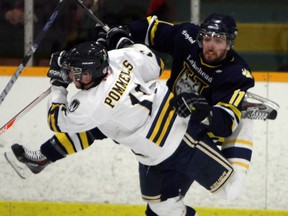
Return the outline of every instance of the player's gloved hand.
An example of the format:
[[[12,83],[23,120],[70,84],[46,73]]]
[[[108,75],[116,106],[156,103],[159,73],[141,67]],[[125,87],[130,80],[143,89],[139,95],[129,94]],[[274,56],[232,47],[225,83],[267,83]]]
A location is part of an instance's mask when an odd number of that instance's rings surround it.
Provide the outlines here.
[[[50,77],[50,83],[55,86],[62,86],[65,88],[69,87],[68,86],[71,82],[68,77],[68,74],[61,70],[61,67],[67,56],[67,52],[65,51],[59,51],[52,54],[50,60],[50,68],[47,74],[48,77]]]
[[[197,95],[193,93],[182,93],[178,95],[171,99],[170,104],[176,111],[177,115],[178,115],[185,118],[189,116],[190,114],[190,122],[200,122],[206,118],[210,113],[211,109],[211,107],[208,103],[205,98]]]
[[[134,43],[131,39],[131,37],[129,31],[120,26],[110,29],[107,33],[106,39],[108,46],[108,50],[124,48],[125,47],[134,44]]]
[[[107,49],[108,49],[107,40],[106,42],[106,37],[107,33],[100,24],[97,23],[95,27],[95,29],[97,33],[97,38],[96,42],[97,42]]]

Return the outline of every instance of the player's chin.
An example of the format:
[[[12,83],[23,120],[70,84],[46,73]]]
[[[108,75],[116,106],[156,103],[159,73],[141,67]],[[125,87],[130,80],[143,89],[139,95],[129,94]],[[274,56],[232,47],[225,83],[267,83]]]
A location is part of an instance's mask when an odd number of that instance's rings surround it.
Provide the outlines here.
[[[81,89],[81,85],[80,82],[76,81],[74,81],[74,84],[77,89]]]
[[[205,55],[204,57],[204,61],[209,64],[211,64],[217,62],[217,56],[215,55]]]

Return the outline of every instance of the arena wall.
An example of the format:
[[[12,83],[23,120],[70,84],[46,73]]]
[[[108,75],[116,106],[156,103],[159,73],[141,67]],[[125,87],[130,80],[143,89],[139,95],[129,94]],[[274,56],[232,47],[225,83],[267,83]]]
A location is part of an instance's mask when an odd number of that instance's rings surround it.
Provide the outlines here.
[[[18,177],[3,157],[3,153],[9,150],[12,143],[20,143],[32,149],[36,149],[54,134],[48,129],[46,121],[46,98],[44,100],[23,117],[10,129],[0,136],[0,180],[1,184],[0,197],[0,215],[8,216],[23,215],[101,215],[125,215],[143,215],[145,203],[141,200],[137,170],[137,162],[130,150],[125,147],[113,144],[110,140],[96,142],[87,150],[67,158],[49,166],[44,172],[24,180]],[[196,208],[201,216],[220,215],[264,215],[279,216],[288,215],[288,168],[287,157],[288,147],[287,143],[288,137],[287,129],[288,111],[288,103],[286,94],[288,87],[288,75],[284,73],[255,72],[256,86],[250,91],[271,99],[281,105],[276,121],[254,121],[254,152],[245,190],[239,199],[229,202],[220,199],[204,189],[196,183],[191,187],[185,199],[186,203]],[[49,87],[49,80],[45,76],[48,68],[26,68],[12,88],[0,107],[0,126],[2,126],[37,96]],[[0,67],[0,87],[1,93],[15,71],[15,67]],[[69,90],[72,94],[76,90],[70,85]],[[163,83],[168,74],[164,74]]]

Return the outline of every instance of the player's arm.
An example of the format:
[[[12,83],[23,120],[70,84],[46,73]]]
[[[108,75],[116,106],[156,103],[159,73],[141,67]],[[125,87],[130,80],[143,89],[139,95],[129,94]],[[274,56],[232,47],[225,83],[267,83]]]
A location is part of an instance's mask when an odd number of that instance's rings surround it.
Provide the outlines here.
[[[221,77],[218,79],[223,81],[218,83],[218,85],[213,89],[217,90],[212,93],[212,105],[213,103],[211,119],[210,123],[209,128],[213,134],[217,136],[226,137],[232,134],[237,127],[242,116],[241,110],[242,106],[247,90],[254,86],[254,80],[252,76],[246,76],[241,73],[240,72],[241,76],[237,76],[237,72],[233,74],[225,75],[225,78]]]
[[[129,48],[134,50],[122,50],[130,61],[135,63],[135,67],[133,71],[142,77],[145,83],[146,82],[159,78],[159,77],[164,69],[164,63],[160,57],[159,57],[149,48],[146,45],[138,43],[134,43],[131,38],[128,30],[123,28],[122,26],[112,28],[107,34],[106,39],[109,50],[125,48]],[[136,53],[132,51],[138,52]]]
[[[209,124],[209,131],[210,131],[216,136],[226,137],[230,135],[231,135],[238,125],[241,118],[241,112],[239,107],[242,102],[244,98],[245,92],[238,90],[236,90],[231,98],[231,100],[234,96],[238,97],[237,100],[229,101],[230,102],[222,101],[218,102],[217,104],[212,107]]]
[[[163,51],[168,52],[167,46],[167,44],[169,48],[173,42],[173,38],[176,33],[177,32],[174,32],[172,27],[175,26],[171,23],[161,21],[156,17],[158,16],[150,16],[145,19],[140,20],[132,22],[128,24],[128,27],[131,33],[132,39],[137,43],[143,43],[148,46],[155,48],[159,51]]]
[[[177,25],[167,22],[159,20],[156,16],[150,16],[145,19],[134,21],[128,24],[128,27],[131,34],[132,40],[136,43],[143,43],[157,50],[158,51],[168,53],[172,55],[174,50],[177,45],[182,44],[183,41],[192,40],[196,40],[196,34],[198,30],[197,26],[191,23],[185,23]],[[186,38],[190,36],[192,38]]]

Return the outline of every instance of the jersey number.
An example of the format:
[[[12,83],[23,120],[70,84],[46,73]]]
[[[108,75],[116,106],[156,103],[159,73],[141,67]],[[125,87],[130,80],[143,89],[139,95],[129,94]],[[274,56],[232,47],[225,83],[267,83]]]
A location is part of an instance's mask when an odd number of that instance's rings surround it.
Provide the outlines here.
[[[245,94],[245,93],[244,91],[236,90],[232,96],[229,102],[229,104],[234,105],[236,107],[238,107],[239,104],[242,100]]]
[[[146,99],[144,99],[142,98],[146,96],[144,95],[148,95],[144,93],[146,92],[141,91],[140,86],[141,85],[137,85],[137,86],[134,90],[136,91],[132,93],[129,93],[130,98],[132,105],[139,105],[147,109],[148,109],[149,113],[150,116],[152,109],[152,102]]]

